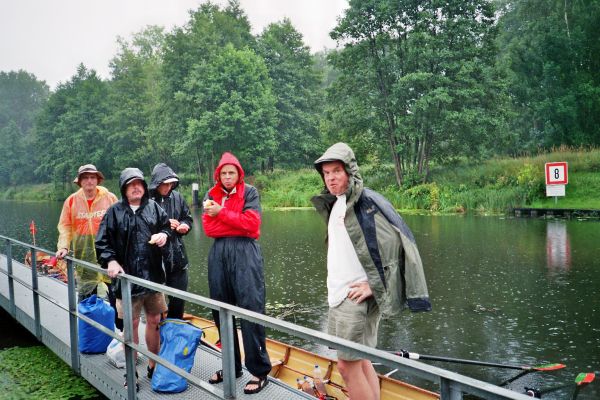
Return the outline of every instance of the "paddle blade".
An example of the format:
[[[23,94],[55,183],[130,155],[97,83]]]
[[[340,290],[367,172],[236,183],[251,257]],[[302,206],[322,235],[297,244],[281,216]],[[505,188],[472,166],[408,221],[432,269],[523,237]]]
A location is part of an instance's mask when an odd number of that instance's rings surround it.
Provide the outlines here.
[[[579,386],[590,383],[595,380],[595,374],[593,373],[581,373],[575,378],[575,383]]]
[[[541,371],[551,371],[561,369],[566,367],[566,365],[558,363],[551,363],[549,364],[545,364],[537,366],[531,367],[532,370]]]

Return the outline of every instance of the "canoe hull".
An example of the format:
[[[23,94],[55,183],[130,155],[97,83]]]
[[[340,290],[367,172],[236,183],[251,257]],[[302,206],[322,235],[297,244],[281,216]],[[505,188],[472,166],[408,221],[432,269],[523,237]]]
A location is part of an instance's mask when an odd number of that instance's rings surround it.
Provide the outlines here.
[[[273,339],[267,339],[266,345],[272,364],[271,376],[292,387],[297,387],[296,379],[306,376],[313,378],[313,372],[315,365],[319,365],[324,377],[326,384],[327,395],[342,400],[348,399],[344,381],[337,367],[337,361]],[[381,400],[436,400],[440,398],[438,394],[383,375],[379,375],[381,394]],[[204,333],[202,340],[205,345],[219,351],[219,333],[213,321],[187,314],[183,318],[201,328]],[[238,330],[238,335],[242,334]]]

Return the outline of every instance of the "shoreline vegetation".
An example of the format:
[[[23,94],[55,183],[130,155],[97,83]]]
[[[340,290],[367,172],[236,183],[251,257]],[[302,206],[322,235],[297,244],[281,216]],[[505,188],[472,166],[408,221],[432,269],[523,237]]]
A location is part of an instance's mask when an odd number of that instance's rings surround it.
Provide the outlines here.
[[[0,393],[7,394],[9,399],[47,400],[58,399],[82,399],[95,400],[106,399],[93,386],[72,371],[69,366],[65,363],[48,348],[44,346],[37,345],[24,347],[13,347],[0,350],[0,362],[3,368],[0,374]]]
[[[420,212],[446,214],[461,214],[465,213],[490,214],[506,213],[514,207],[600,209],[600,149],[574,149],[563,147],[552,152],[516,158],[496,158],[480,162],[457,161],[432,167],[428,183],[413,182],[411,186],[399,188],[395,183],[393,166],[389,164],[375,165],[364,164],[360,171],[366,186],[378,191],[388,198],[397,209],[403,212]],[[312,209],[310,198],[324,189],[321,178],[314,169],[306,168],[295,170],[277,170],[267,173],[256,172],[246,180],[260,190],[263,208],[270,210]],[[0,188],[0,200],[43,201],[51,200],[62,201],[77,188],[73,183],[64,185],[42,184],[15,186]],[[556,204],[554,198],[545,196],[544,163],[568,161],[568,183],[565,197],[559,198]],[[190,204],[192,199],[191,186],[195,177],[186,175],[181,177],[181,184],[178,189]],[[103,184],[118,195],[116,180],[109,179]],[[207,188],[200,187],[199,197],[203,196]]]

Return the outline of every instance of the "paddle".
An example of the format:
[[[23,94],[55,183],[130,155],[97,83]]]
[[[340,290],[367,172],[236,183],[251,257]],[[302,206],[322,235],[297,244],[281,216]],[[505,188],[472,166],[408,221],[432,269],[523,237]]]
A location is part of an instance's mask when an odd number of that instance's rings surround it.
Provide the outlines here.
[[[582,386],[586,385],[594,381],[595,377],[595,373],[579,373],[575,379],[575,389],[571,398],[571,400],[575,400]],[[562,389],[568,387],[572,385],[572,383],[568,383],[541,390],[534,388],[524,387],[525,394],[535,398],[542,398],[542,395],[548,393]]]
[[[564,364],[555,363],[549,364],[544,364],[536,366],[529,366],[499,363],[453,358],[420,354],[406,351],[407,350],[402,350],[392,353],[404,358],[437,361],[465,364],[513,369],[523,370],[527,372],[540,371],[550,371],[565,368]]]
[[[563,368],[566,366],[563,364],[545,364],[536,367],[532,367],[531,369],[525,370],[510,378],[497,385],[500,386],[505,386],[526,375],[533,372],[540,371],[551,371]]]
[[[579,391],[581,387],[590,383],[595,379],[595,374],[593,373],[580,373],[576,378],[575,380],[576,386],[572,396],[571,400],[575,400],[578,395]]]

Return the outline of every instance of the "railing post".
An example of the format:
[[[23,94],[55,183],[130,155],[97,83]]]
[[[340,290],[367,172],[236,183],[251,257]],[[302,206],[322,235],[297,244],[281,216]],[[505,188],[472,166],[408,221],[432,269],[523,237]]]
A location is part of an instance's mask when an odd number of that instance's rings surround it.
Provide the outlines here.
[[[80,376],[80,363],[78,347],[78,327],[77,306],[75,276],[73,261],[69,258],[66,259],[67,267],[68,304],[69,310],[69,321],[70,339],[71,361],[71,367],[76,374]]]
[[[123,314],[123,321],[125,350],[127,381],[127,385],[128,399],[132,400],[136,399],[137,394],[136,391],[136,360],[137,356],[135,351],[130,346],[133,341],[133,327],[131,291],[132,286],[129,280],[121,277],[119,279],[121,290],[121,298]]]
[[[463,400],[462,391],[456,388],[453,384],[451,380],[444,378],[440,378],[440,400]]]
[[[224,380],[223,385],[224,399],[232,399],[236,398],[236,383],[235,370],[234,347],[234,330],[233,317],[229,310],[223,309],[219,309],[220,331],[223,371],[223,376]]]
[[[37,265],[37,256],[35,248],[30,248],[32,259],[31,271],[32,281],[33,307],[34,314],[35,334],[36,338],[40,341],[42,341],[42,334],[40,314],[38,286]]]
[[[10,239],[6,239],[6,258],[8,278],[9,302],[9,309],[10,315],[14,318],[16,318],[16,308],[14,290],[13,270],[12,265],[12,245]]]

